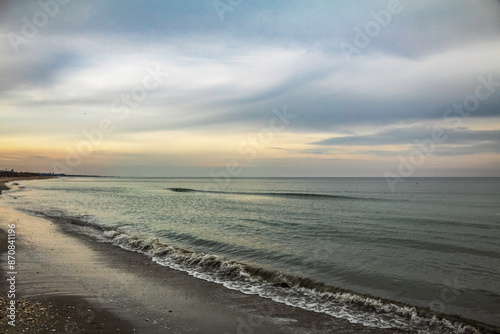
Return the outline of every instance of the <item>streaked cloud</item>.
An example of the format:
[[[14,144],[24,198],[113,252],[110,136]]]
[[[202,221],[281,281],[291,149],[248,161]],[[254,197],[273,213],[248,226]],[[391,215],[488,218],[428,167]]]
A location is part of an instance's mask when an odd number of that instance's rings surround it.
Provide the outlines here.
[[[402,10],[348,62],[340,46],[341,42],[353,45],[357,27],[361,29],[389,5],[387,1],[244,1],[221,19],[210,1],[126,2],[116,0],[75,2],[52,8],[52,15],[28,37],[25,32],[45,10],[38,2],[9,1],[3,1],[0,10],[0,107],[0,165],[25,169],[41,166],[50,170],[50,160],[60,161],[85,138],[85,133],[98,128],[102,119],[109,119],[114,127],[74,171],[80,173],[99,171],[108,173],[148,175],[175,160],[175,166],[185,165],[192,175],[206,176],[211,168],[223,167],[230,159],[241,159],[238,145],[268,125],[273,109],[285,106],[295,116],[273,143],[265,144],[247,170],[249,174],[262,175],[266,169],[273,175],[287,162],[294,161],[296,175],[309,175],[316,169],[324,174],[326,161],[333,158],[331,176],[350,174],[349,163],[363,175],[381,176],[380,170],[387,168],[397,155],[412,148],[415,140],[427,138],[429,125],[449,126],[448,139],[433,154],[446,165],[452,162],[445,157],[488,154],[488,166],[500,166],[498,153],[500,106],[500,4],[496,1],[401,1]],[[475,93],[481,78],[492,77],[492,93],[458,126],[452,127],[442,119],[446,111]],[[122,117],[113,108],[115,102],[133,94],[152,67],[161,70],[162,81]],[[16,51],[11,42],[15,36],[23,38]],[[418,168],[434,173],[436,169],[424,165]],[[362,163],[370,164],[374,169],[363,168]],[[293,175],[293,167],[285,167]]]

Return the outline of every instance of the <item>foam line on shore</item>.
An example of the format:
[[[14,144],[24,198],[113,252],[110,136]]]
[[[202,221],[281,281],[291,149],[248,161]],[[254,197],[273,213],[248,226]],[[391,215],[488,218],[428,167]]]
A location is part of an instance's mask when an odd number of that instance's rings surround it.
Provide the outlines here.
[[[398,328],[404,330],[416,330],[421,333],[496,333],[489,325],[457,316],[439,314],[427,308],[416,307],[399,302],[357,293],[304,278],[254,267],[226,259],[217,255],[191,251],[162,243],[157,239],[145,239],[138,235],[132,235],[124,231],[65,217],[64,219],[73,224],[84,228],[82,232],[92,235],[101,241],[113,244],[127,250],[144,254],[157,264],[185,272],[197,278],[223,285],[227,288],[271,299],[277,302],[315,312],[327,314],[334,317],[376,328]],[[60,219],[62,217],[53,217],[37,211],[37,214],[50,218]]]

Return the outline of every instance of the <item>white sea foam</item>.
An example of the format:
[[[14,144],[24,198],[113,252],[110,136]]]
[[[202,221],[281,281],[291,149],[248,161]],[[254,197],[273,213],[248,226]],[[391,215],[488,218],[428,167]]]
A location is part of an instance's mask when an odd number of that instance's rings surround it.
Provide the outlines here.
[[[484,292],[476,287],[496,277],[495,266],[483,266],[479,272],[471,261],[464,261],[458,270],[453,261],[457,252],[474,255],[470,259],[480,257],[488,264],[496,259],[496,225],[484,215],[474,216],[475,221],[461,221],[459,212],[440,219],[412,216],[388,222],[385,218],[399,199],[373,192],[369,196],[363,191],[354,191],[357,203],[367,196],[385,197],[391,207],[384,210],[371,199],[356,208],[363,208],[359,220],[352,219],[351,210],[355,202],[350,202],[351,192],[338,192],[339,181],[325,182],[325,187],[307,181],[315,193],[304,195],[304,189],[289,182],[283,189],[280,183],[269,188],[268,179],[249,191],[244,181],[231,193],[220,193],[201,196],[193,191],[165,191],[165,186],[156,181],[154,190],[142,186],[144,181],[110,180],[88,181],[79,179],[73,184],[55,180],[32,187],[12,186],[12,190],[3,197],[19,209],[68,220],[87,233],[126,249],[146,254],[156,263],[189,273],[198,278],[224,285],[228,288],[272,299],[279,302],[370,326],[411,329],[423,333],[478,333],[472,327],[434,316],[427,310],[318,284],[312,281],[255,267],[268,265],[278,268],[294,267],[291,271],[320,279],[331,274],[331,270],[347,270],[347,281],[356,280],[360,271],[373,270],[377,275],[364,275],[363,280],[372,279],[368,287],[384,286],[384,279],[391,278],[377,268],[378,259],[390,259],[390,266],[380,266],[387,271],[403,267],[400,260],[409,261],[414,258],[424,261],[428,252],[440,260],[426,264],[428,268],[435,268],[436,274],[431,277],[402,277],[419,289],[407,294],[415,297],[428,288],[432,296],[439,297],[440,278],[466,273],[470,279],[459,282],[478,296],[478,305],[463,308],[463,314],[477,317],[481,310],[488,310],[495,306],[491,291]],[[226,254],[231,257],[238,252],[257,265],[252,267],[212,254]],[[450,226],[457,227],[461,234],[454,233],[455,239],[446,245],[433,239],[449,234]],[[481,240],[480,244],[464,247],[462,236],[470,240],[471,236]],[[179,187],[202,188],[193,185],[166,179],[165,184],[179,184]],[[411,252],[412,258],[405,254],[393,257],[388,252],[394,249]],[[357,243],[359,252],[352,256],[348,244]],[[188,251],[175,246],[203,249],[206,253]],[[304,259],[311,261],[302,271],[301,264]],[[426,197],[417,202],[426,209]],[[447,305],[447,311],[454,311],[454,305]],[[366,266],[367,258],[377,260]],[[270,230],[277,233],[270,238],[267,234]],[[407,235],[413,232],[415,237],[408,240]],[[482,300],[491,302],[482,308]],[[339,200],[337,193],[347,195]],[[198,231],[207,231],[207,236],[201,235]],[[359,281],[352,284],[364,286]],[[147,235],[162,238],[157,240]],[[272,205],[262,206],[270,201]],[[288,245],[297,248],[289,250]],[[342,247],[327,248],[333,245]]]
[[[111,243],[124,249],[141,253],[147,255],[156,263],[177,270],[183,271],[194,277],[222,285],[229,289],[235,290],[248,294],[254,294],[271,299],[277,302],[315,312],[327,314],[333,317],[343,319],[370,327],[383,328],[411,329],[419,333],[469,333],[480,334],[478,330],[470,326],[459,323],[454,323],[444,318],[438,318],[434,315],[427,317],[419,315],[417,308],[384,301],[373,297],[365,296],[345,291],[333,292],[321,291],[296,285],[286,288],[277,285],[276,279],[286,284],[287,275],[274,275],[271,281],[259,275],[252,275],[247,266],[216,255],[189,251],[160,243],[157,239],[143,239],[136,235],[131,235],[115,230],[105,230],[98,233],[100,240]]]

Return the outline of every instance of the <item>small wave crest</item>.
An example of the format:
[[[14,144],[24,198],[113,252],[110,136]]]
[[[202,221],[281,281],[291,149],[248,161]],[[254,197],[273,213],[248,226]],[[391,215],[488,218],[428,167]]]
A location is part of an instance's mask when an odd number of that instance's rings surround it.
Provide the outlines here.
[[[168,190],[175,192],[195,192],[198,190],[186,188],[168,188]]]
[[[186,188],[168,188],[166,189],[175,192],[179,192],[186,193],[190,192],[201,193],[222,194],[233,195],[259,196],[287,197],[296,198],[300,198],[302,199],[307,198],[344,199],[362,199],[364,198],[338,195],[325,194],[309,193],[290,193],[268,192],[236,192],[208,190],[201,190]]]

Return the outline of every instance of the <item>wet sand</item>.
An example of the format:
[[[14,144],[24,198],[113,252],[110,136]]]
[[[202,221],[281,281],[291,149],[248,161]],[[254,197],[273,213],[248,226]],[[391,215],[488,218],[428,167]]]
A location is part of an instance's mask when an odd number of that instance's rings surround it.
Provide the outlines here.
[[[391,330],[379,330],[357,325],[322,314],[302,310],[253,295],[246,295],[237,291],[229,290],[219,285],[194,278],[185,273],[157,265],[143,255],[126,251],[106,243],[98,243],[93,238],[76,233],[72,226],[62,221],[53,222],[19,213],[10,208],[0,207],[1,225],[3,229],[9,224],[16,223],[18,256],[17,291],[29,301],[55,300],[64,296],[64,303],[77,307],[82,300],[90,306],[91,313],[100,314],[104,309],[111,320],[121,319],[131,324],[137,333],[327,333],[395,333]],[[85,325],[89,320],[73,315],[78,325]],[[5,274],[5,264],[1,265]],[[119,332],[129,332],[122,328]]]
[[[19,177],[2,177],[4,176],[0,177],[0,195],[4,190],[8,190],[9,188],[7,185],[6,187],[6,183],[17,180],[26,180],[43,179],[52,178],[50,177],[39,176]]]
[[[67,330],[69,325],[79,329],[81,333],[200,333],[209,334],[236,333],[290,334],[297,333],[412,333],[398,330],[370,328],[326,315],[292,307],[253,295],[246,295],[219,285],[194,278],[185,273],[155,264],[144,255],[127,251],[107,243],[98,242],[95,238],[80,233],[75,226],[64,220],[51,220],[24,214],[2,204],[0,196],[0,229],[7,230],[8,224],[16,224],[17,299],[24,298],[29,305],[35,305],[42,312],[40,317],[19,314],[17,331],[23,326],[31,328],[27,333],[76,333]],[[0,333],[17,333],[5,325],[6,320],[3,313],[0,324]],[[2,275],[7,274],[7,264],[4,259],[0,265]],[[3,283],[0,302],[5,301],[7,285]]]
[[[64,333],[137,333],[131,323],[121,319],[105,309],[100,309],[96,313],[96,307],[83,298],[76,295],[67,295],[59,294],[53,295],[41,293],[28,296],[19,287],[19,275],[16,275],[15,297],[11,298],[10,284],[5,283],[11,276],[6,274],[10,271],[7,261],[7,252],[8,248],[7,237],[8,225],[14,223],[18,233],[19,218],[6,219],[5,212],[0,209],[0,257],[3,261],[0,265],[0,309],[0,334],[15,333],[55,333],[59,334]],[[16,180],[39,179],[47,177],[9,178],[2,177],[0,181],[0,193],[8,188],[5,183]],[[23,264],[19,262],[20,256],[18,246],[18,240],[16,236],[16,273],[20,274],[24,271],[20,270]],[[15,318],[9,318],[7,309],[10,305],[11,300],[15,300]],[[13,323],[15,326],[10,325],[9,322]]]

